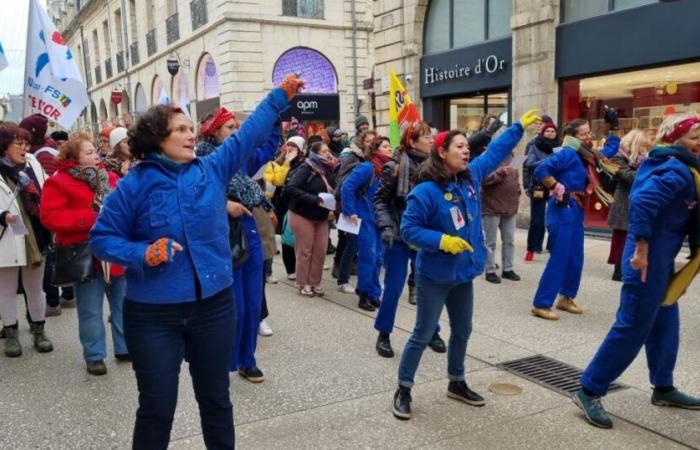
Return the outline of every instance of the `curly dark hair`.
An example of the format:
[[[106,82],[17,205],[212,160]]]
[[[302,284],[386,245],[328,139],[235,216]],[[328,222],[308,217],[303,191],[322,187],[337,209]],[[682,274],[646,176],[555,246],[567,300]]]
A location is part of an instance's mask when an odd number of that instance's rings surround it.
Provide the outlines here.
[[[28,143],[31,138],[31,134],[27,130],[9,122],[0,124],[0,157],[4,157],[8,147],[16,140],[20,140]]]
[[[178,107],[170,105],[157,105],[148,109],[145,113],[141,115],[136,123],[128,132],[128,143],[134,159],[141,160],[146,153],[159,150],[161,142],[169,136],[172,131],[169,127],[170,119],[176,114],[184,114],[183,110]]]
[[[455,176],[449,174],[442,159],[441,159],[437,148],[433,148],[427,160],[422,163],[416,176],[416,182],[419,183],[426,181],[433,181],[441,185],[446,185],[455,180]],[[455,129],[450,131],[442,144],[442,149],[447,149],[457,135],[467,138],[464,132]],[[471,176],[468,166],[465,171],[461,172],[456,175],[456,179],[471,181]]]

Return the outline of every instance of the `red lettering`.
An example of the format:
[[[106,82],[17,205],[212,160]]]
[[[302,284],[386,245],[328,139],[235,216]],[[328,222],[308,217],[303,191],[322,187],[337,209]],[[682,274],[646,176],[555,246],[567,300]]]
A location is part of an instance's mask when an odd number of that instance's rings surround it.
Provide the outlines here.
[[[61,114],[61,113],[58,109],[54,109],[50,117],[55,121],[57,121]]]

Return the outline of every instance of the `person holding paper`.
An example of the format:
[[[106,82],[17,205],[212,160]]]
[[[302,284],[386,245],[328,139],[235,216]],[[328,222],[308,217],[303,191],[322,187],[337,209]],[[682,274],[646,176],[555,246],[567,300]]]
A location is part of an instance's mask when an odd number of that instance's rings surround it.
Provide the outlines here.
[[[295,170],[290,176],[285,189],[285,194],[289,199],[288,220],[295,237],[296,265],[296,280],[300,295],[309,297],[322,296],[326,293],[321,286],[322,273],[328,244],[329,228],[328,220],[333,217],[333,212],[322,205],[328,204],[328,197],[333,197],[335,186],[334,171],[336,162],[328,146],[323,142],[315,142],[311,147],[307,158]],[[325,202],[322,194],[326,194]]]
[[[380,304],[379,298],[382,291],[379,278],[382,264],[383,246],[376,225],[373,203],[374,196],[378,188],[383,165],[392,159],[392,149],[388,137],[379,136],[374,139],[365,154],[366,161],[354,166],[342,184],[341,193],[342,214],[352,223],[356,223],[361,220],[357,241],[358,247],[358,281],[356,292],[359,297],[358,308],[373,312]]]
[[[26,130],[11,124],[2,124],[0,128],[0,314],[3,324],[3,332],[6,338],[4,352],[7,357],[19,357],[23,352],[18,336],[17,301],[17,291],[20,277],[25,292],[30,321],[30,329],[34,339],[34,347],[40,352],[52,352],[53,345],[44,332],[46,303],[42,287],[46,252],[51,242],[50,232],[43,227],[40,220],[40,199],[46,175],[36,158],[28,152],[30,135]]]
[[[422,354],[432,337],[444,305],[447,309],[451,330],[448,352],[448,397],[476,406],[484,406],[485,400],[466,385],[464,363],[467,343],[472,327],[473,295],[473,280],[484,271],[487,254],[483,239],[480,191],[483,180],[507,158],[521,139],[526,128],[540,121],[537,110],[530,110],[488,146],[486,151],[477,159],[470,163],[469,143],[463,132],[456,130],[439,134],[429,158],[419,169],[416,186],[408,195],[408,203],[401,222],[401,235],[407,243],[418,248],[417,263],[417,312],[416,325],[404,349],[398,373],[398,388],[394,396],[393,413],[399,419],[411,419],[411,390]]]

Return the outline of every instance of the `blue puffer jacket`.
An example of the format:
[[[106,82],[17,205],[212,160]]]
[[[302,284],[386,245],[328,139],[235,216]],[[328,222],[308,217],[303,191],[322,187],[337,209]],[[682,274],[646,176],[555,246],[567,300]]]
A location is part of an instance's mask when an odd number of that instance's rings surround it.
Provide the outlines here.
[[[341,188],[341,199],[342,211],[345,216],[356,215],[365,222],[375,224],[375,214],[373,204],[374,196],[379,186],[379,179],[374,176],[374,167],[372,163],[368,161],[356,165],[343,181]]]
[[[226,209],[226,191],[229,180],[248,161],[255,149],[268,139],[276,119],[288,104],[286,92],[278,88],[271,92],[244,123],[239,131],[225,140],[218,151],[204,158],[196,158],[178,172],[165,167],[158,161],[146,160],[134,167],[107,199],[94,227],[90,233],[90,247],[96,258],[126,266],[127,298],[140,302],[161,304],[191,302],[197,300],[196,285],[198,279],[201,290],[201,298],[207,298],[230,286],[232,282],[232,264],[228,235],[229,230]],[[174,261],[151,268],[144,263],[146,249],[151,243],[162,237],[172,238],[183,246],[184,250],[176,254]]]
[[[492,141],[485,152],[468,165],[472,179],[451,183],[445,186],[432,181],[422,182],[415,187],[408,196],[407,207],[402,217],[401,232],[403,240],[419,249],[416,263],[417,271],[420,275],[439,283],[468,283],[483,272],[487,253],[481,225],[480,189],[483,179],[495,170],[511,153],[523,135],[523,128],[518,122],[509,128],[498,138]],[[439,250],[440,241],[443,234],[458,236],[469,242],[474,249],[474,253],[466,252],[455,255],[448,254]],[[453,208],[458,209],[466,224],[458,229],[453,220]]]

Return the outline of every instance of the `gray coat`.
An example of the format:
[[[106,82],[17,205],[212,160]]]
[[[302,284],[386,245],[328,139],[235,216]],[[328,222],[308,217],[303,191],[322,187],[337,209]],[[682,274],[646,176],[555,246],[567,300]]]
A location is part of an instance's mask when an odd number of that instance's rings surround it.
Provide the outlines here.
[[[628,227],[629,197],[630,191],[636,175],[637,168],[630,166],[629,159],[622,152],[618,152],[610,161],[621,166],[615,175],[615,183],[614,202],[610,208],[607,221],[610,227],[614,230],[621,230],[626,231]]]
[[[532,176],[535,170],[540,163],[553,155],[541,150],[535,145],[535,138],[526,145],[525,155],[526,159],[523,163],[523,187],[526,191],[531,188]]]

